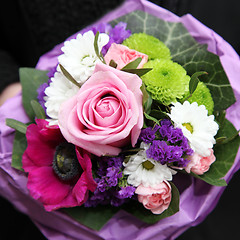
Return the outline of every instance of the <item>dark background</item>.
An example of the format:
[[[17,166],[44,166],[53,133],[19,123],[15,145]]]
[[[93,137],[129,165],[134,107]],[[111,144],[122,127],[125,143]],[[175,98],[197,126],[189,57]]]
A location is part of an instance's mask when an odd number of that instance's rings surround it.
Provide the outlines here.
[[[0,92],[10,83],[18,81],[18,67],[34,67],[41,55],[50,50],[57,44],[62,42],[68,37],[96,20],[121,4],[124,0],[60,0],[56,1],[50,0],[27,0],[23,1],[19,0],[8,0],[0,8],[0,74],[1,78],[0,85]],[[239,42],[240,34],[240,19],[239,10],[240,2],[235,0],[222,1],[218,0],[151,0],[156,4],[165,8],[180,16],[189,13],[220,35],[233,46],[236,51],[240,54],[240,46]],[[226,239],[237,239],[239,228],[239,217],[240,211],[238,187],[240,182],[240,174],[236,173],[225,190],[217,206],[204,222],[199,225],[188,230],[178,238],[179,240]],[[9,202],[0,197],[0,209],[1,213],[0,222],[0,239],[20,239],[45,239],[28,217],[16,211]]]

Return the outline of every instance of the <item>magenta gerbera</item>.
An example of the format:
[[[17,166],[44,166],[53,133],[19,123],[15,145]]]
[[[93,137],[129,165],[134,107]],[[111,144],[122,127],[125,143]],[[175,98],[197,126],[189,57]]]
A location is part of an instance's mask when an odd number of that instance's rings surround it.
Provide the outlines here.
[[[29,173],[27,186],[32,197],[42,202],[46,210],[50,211],[62,208],[78,206],[82,205],[87,200],[89,190],[94,191],[97,185],[92,176],[92,165],[90,155],[87,151],[77,148],[73,145],[66,142],[62,136],[58,126],[49,126],[47,121],[41,119],[37,119],[35,124],[28,125],[26,136],[28,145],[26,150],[23,155],[22,162],[24,170]]]

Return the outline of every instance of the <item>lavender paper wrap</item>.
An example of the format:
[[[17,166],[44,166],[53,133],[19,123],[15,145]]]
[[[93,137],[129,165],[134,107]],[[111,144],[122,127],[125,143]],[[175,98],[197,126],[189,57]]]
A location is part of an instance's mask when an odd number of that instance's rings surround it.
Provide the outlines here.
[[[25,122],[28,120],[21,104],[21,93],[5,103],[0,109],[0,194],[7,199],[20,211],[28,215],[48,239],[56,240],[67,239],[155,239],[174,239],[191,226],[199,224],[213,209],[216,205],[224,189],[223,187],[214,187],[196,179],[190,179],[191,183],[182,193],[180,199],[180,211],[176,214],[168,218],[164,219],[153,225],[148,225],[122,211],[117,214],[99,231],[92,230],[82,225],[69,217],[60,211],[51,212],[51,213],[46,212],[40,203],[34,200],[28,195],[28,191],[26,187],[27,179],[25,174],[12,168],[11,167],[11,154],[13,139],[13,130],[5,125],[5,118],[13,118]],[[229,108],[227,112],[227,117],[234,125],[238,129],[240,129],[240,82],[237,80],[240,75],[240,62],[239,57],[228,43],[211,30],[199,22],[190,15],[186,15],[180,18],[170,12],[144,0],[128,0],[122,6],[108,14],[96,23],[103,22],[108,22],[123,15],[136,10],[141,10],[167,21],[175,21],[182,22],[191,34],[199,43],[208,44],[208,50],[218,55],[234,90],[237,101],[234,105]],[[57,64],[57,57],[61,52],[61,48],[63,44],[59,44],[51,51],[41,57],[36,67],[43,70],[49,69]],[[239,152],[233,166],[225,178],[227,182],[231,179],[232,175],[240,168],[240,156]],[[76,37],[76,34],[71,37],[70,38]]]

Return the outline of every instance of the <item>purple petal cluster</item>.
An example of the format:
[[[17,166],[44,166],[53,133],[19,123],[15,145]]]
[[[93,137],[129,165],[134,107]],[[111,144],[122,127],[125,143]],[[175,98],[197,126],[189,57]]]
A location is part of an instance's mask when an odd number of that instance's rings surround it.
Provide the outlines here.
[[[147,157],[158,161],[162,164],[168,164],[172,163],[178,167],[185,167],[188,162],[186,155],[193,155],[193,151],[189,146],[187,138],[183,134],[181,128],[174,128],[170,120],[165,119],[161,121],[160,125],[156,125],[153,129],[151,128],[147,128],[142,130],[140,135],[139,140],[149,144],[150,143],[149,149],[146,151]]]
[[[98,183],[97,188],[93,194],[89,198],[85,204],[85,207],[92,207],[96,206],[100,204],[103,205],[110,204],[117,207],[125,203],[127,199],[132,197],[135,192],[135,187],[129,186],[122,186],[122,182],[123,174],[121,169],[123,161],[123,157],[102,157],[97,159],[98,163],[98,168],[97,173],[98,177],[94,180]]]
[[[47,83],[43,83],[42,86],[41,84],[37,90],[38,95],[37,97],[38,101],[44,110],[46,114],[46,110],[44,97],[46,96],[45,91],[46,88],[50,85],[51,81],[51,79],[54,75],[54,74],[56,71],[57,66],[56,66],[52,68],[51,68],[47,75],[48,75],[48,79],[49,78]]]
[[[130,30],[126,30],[127,24],[128,23],[123,22],[119,22],[118,24],[113,27],[109,24],[105,23],[102,23],[96,26],[85,29],[84,32],[91,30],[92,30],[95,35],[98,30],[100,33],[107,33],[109,36],[109,40],[108,44],[104,46],[102,50],[102,54],[105,55],[112,43],[115,43],[120,44],[127,38],[131,35],[131,31]]]

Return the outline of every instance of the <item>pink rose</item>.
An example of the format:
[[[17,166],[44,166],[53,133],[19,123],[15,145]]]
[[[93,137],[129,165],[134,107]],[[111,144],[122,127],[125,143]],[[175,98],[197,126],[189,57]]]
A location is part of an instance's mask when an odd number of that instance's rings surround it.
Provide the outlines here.
[[[148,57],[147,55],[128,48],[128,47],[125,46],[120,44],[113,43],[106,54],[104,58],[107,64],[109,64],[111,60],[114,60],[117,64],[117,69],[121,69],[129,63],[140,57],[142,58],[142,60],[138,66],[138,68],[142,68],[144,64],[148,61]]]
[[[171,186],[167,181],[163,181],[163,182],[154,187],[144,187],[141,183],[136,189],[135,193],[138,194],[138,198],[139,202],[141,202],[145,208],[151,210],[153,214],[160,214],[169,207],[171,200]]]
[[[213,153],[213,150],[211,149],[209,149],[211,153],[209,156],[205,157],[202,156],[196,153],[189,157],[190,162],[188,164],[185,169],[186,172],[190,173],[190,171],[198,175],[201,175],[208,171],[210,166],[215,160],[216,159]]]
[[[104,64],[97,64],[93,75],[85,82],[76,95],[61,105],[59,115],[59,127],[65,139],[70,142],[98,156],[105,155],[117,155],[121,152],[121,147],[125,146],[131,142],[133,147],[136,143],[143,124],[142,93],[140,89],[142,82],[140,78],[136,75],[120,71]]]

